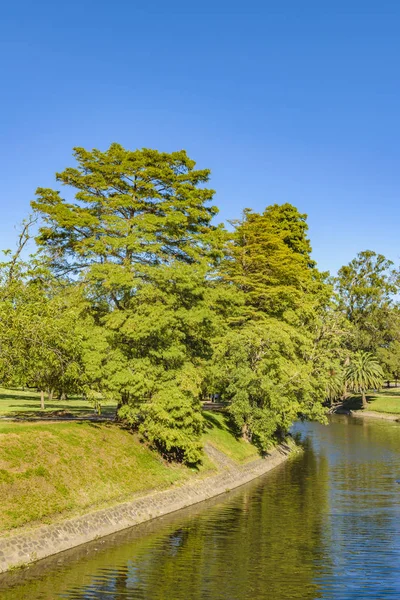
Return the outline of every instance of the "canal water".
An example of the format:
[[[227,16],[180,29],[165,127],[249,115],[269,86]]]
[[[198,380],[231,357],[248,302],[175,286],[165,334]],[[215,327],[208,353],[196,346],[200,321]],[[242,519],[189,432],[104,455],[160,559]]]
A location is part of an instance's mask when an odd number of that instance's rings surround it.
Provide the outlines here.
[[[117,600],[303,600],[314,599],[363,600],[400,599],[400,485],[395,482],[400,476],[400,424],[385,421],[354,419],[344,416],[334,416],[328,426],[309,424],[296,426],[295,435],[300,435],[306,451],[267,475],[233,492],[195,507],[132,529],[0,577],[0,600],[76,599]]]

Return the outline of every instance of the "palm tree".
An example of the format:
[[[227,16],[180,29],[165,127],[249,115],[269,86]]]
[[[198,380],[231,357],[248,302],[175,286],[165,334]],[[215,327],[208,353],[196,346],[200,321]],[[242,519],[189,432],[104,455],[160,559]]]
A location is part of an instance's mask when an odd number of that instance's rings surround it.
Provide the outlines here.
[[[377,360],[370,352],[358,351],[353,356],[349,364],[346,368],[345,377],[348,388],[356,392],[360,392],[362,395],[362,405],[364,409],[368,407],[366,395],[366,390],[372,388],[379,388],[382,383],[384,375],[381,367]]]
[[[345,385],[343,369],[339,368],[332,367],[328,369],[326,385],[326,396],[330,403],[331,408],[334,401],[341,397],[343,397],[345,392]]]

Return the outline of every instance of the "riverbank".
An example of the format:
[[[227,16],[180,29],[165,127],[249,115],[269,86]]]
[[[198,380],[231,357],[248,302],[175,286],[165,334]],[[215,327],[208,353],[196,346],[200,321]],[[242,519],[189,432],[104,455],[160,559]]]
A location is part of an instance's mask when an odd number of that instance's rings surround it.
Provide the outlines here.
[[[130,432],[112,423],[71,422],[47,423],[0,423],[0,571],[31,562],[152,518],[217,495],[259,476],[284,460],[292,448],[283,446],[266,459],[260,459],[256,447],[234,437],[223,414],[205,413],[207,427],[202,440],[207,448],[202,465],[196,469],[165,461]]]
[[[195,469],[180,464],[167,462],[146,445],[141,443],[136,435],[114,423],[83,422],[20,422],[16,423],[0,422],[0,535],[4,535],[17,528],[37,526],[76,516],[130,499],[135,495],[163,489],[182,483],[195,476],[206,476],[217,468],[205,454],[202,465]],[[209,442],[228,456],[239,463],[258,456],[258,451],[254,446],[236,438],[223,415],[205,413],[206,429],[203,438],[204,445]]]
[[[400,421],[400,395],[398,389],[386,388],[367,396],[368,405],[368,409],[362,408],[362,402],[361,395],[357,394],[344,400],[340,405],[336,406],[334,412],[338,414],[347,414],[355,417],[366,418],[374,418],[392,421]]]
[[[373,411],[359,410],[354,411],[349,411],[348,414],[353,417],[362,418],[372,418],[390,421],[400,421],[400,415],[398,414],[382,413]]]
[[[339,405],[341,406],[336,407],[332,414],[342,414],[350,416],[357,418],[367,418],[385,420],[389,421],[400,422],[400,414],[395,414],[380,412],[365,410],[366,409],[351,410],[343,407],[343,405]]]
[[[273,469],[286,460],[296,448],[292,440],[274,449],[268,456],[240,464],[234,461],[211,444],[206,444],[206,452],[209,459],[217,468],[217,472],[206,476],[198,476],[172,489],[145,494],[131,501],[88,513],[82,516],[69,519],[50,525],[45,525],[22,533],[16,532],[12,535],[0,539],[0,572],[25,565],[94,540],[214,497],[245,484]]]

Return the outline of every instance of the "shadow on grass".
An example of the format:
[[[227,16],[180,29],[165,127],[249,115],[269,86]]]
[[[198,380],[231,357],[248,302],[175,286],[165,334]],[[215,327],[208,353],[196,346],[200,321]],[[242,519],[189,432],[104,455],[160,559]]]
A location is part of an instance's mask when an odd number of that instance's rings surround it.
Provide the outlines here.
[[[23,392],[23,396],[20,397],[22,401],[31,400],[36,402],[40,402],[40,397],[36,394],[29,394],[25,392]],[[17,396],[13,394],[12,395],[5,393],[0,393],[0,400],[15,401],[17,400],[18,396]]]
[[[0,420],[7,420],[17,422],[41,422],[45,421],[60,422],[87,422],[91,423],[102,422],[114,422],[115,410],[103,411],[99,416],[95,411],[84,410],[80,412],[62,410],[50,411],[30,410],[32,411],[20,411],[8,412],[4,414],[0,414]]]
[[[223,414],[219,413],[223,420],[223,424],[212,412],[204,411],[203,414],[206,420],[206,425],[207,429],[211,429],[215,427],[223,431],[230,433],[236,440],[240,440],[241,436],[240,432],[234,426],[228,414]]]
[[[362,409],[362,400],[361,396],[352,396],[343,401],[342,405],[344,409],[351,410],[358,410]]]
[[[209,429],[216,427],[221,430],[229,429],[229,426],[227,418],[225,415],[223,417],[225,424],[221,424],[220,420],[213,414],[209,412],[203,411],[203,415],[206,421],[206,427]]]
[[[89,405],[85,407],[77,407],[61,404],[45,403],[45,409],[43,412],[38,405],[38,408],[34,407],[30,404],[23,404],[20,403],[16,404],[10,404],[8,408],[13,409],[3,413],[3,416],[7,416],[22,415],[46,417],[53,416],[65,416],[69,415],[73,416],[88,415],[96,415],[94,408]],[[110,416],[116,414],[116,406],[104,406],[100,416]]]
[[[40,400],[39,403],[38,410],[30,404],[24,404],[20,403],[16,404],[9,404],[10,408],[27,408],[32,410],[36,410],[36,412],[44,412],[49,409],[53,409],[58,411],[62,410],[72,412],[87,412],[93,410],[91,406],[83,407],[77,407],[65,405],[64,403],[57,404],[45,402],[45,411],[40,411]]]
[[[361,396],[353,396],[346,399],[342,404],[343,408],[350,410],[359,410],[363,409]],[[380,398],[384,398],[386,395],[381,397],[380,393],[376,393],[378,394],[373,394],[367,395],[367,399],[368,409],[373,410],[373,406],[374,402]],[[400,395],[399,397],[399,403],[400,401]]]

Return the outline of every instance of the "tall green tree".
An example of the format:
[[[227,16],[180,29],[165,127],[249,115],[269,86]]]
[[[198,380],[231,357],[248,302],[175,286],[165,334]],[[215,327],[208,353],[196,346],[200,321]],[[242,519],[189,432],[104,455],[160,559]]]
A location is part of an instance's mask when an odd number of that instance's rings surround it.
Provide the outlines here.
[[[216,227],[210,224],[218,209],[210,204],[214,191],[203,186],[208,180],[210,173],[208,169],[196,170],[194,161],[183,151],[164,153],[149,149],[130,151],[115,143],[105,152],[75,148],[73,153],[78,165],[56,174],[57,182],[74,190],[74,202],[68,202],[57,189],[37,188],[37,200],[31,203],[42,219],[38,243],[47,248],[57,269],[64,272],[88,270],[92,279],[104,285],[115,305],[120,308],[133,295],[132,283],[136,283],[135,277],[145,277],[149,267],[176,260],[191,264],[201,257],[214,255]]]
[[[380,254],[368,250],[359,253],[350,263],[339,270],[336,282],[336,287],[340,300],[340,307],[352,328],[352,335],[349,339],[349,349],[353,351],[362,350],[375,353],[379,347],[385,346],[398,336],[398,313],[396,305],[396,295],[399,291],[400,281],[400,274],[391,261]]]
[[[230,330],[216,343],[216,357],[219,370],[216,380],[222,395],[232,401],[230,411],[234,422],[245,438],[251,437],[257,441],[263,450],[286,434],[296,418],[323,418],[322,402],[325,395],[325,377],[331,358],[332,345],[336,344],[333,329],[332,287],[326,282],[326,277],[318,272],[310,256],[311,250],[306,234],[307,229],[304,216],[293,207],[285,204],[281,210],[278,206],[268,207],[262,215],[245,210],[243,221],[237,223],[223,268],[225,284],[235,286],[243,302],[232,316]]]
[[[210,171],[195,169],[195,164],[184,151],[167,154],[148,149],[129,151],[114,143],[105,152],[80,148],[74,150],[77,166],[56,174],[57,181],[73,189],[74,201],[67,200],[56,190],[39,188],[33,206],[42,219],[38,242],[50,257],[55,272],[61,274],[76,273],[85,285],[92,309],[93,326],[102,330],[99,339],[88,336],[85,348],[86,370],[91,374],[94,392],[112,394],[118,399],[121,416],[138,426],[143,435],[163,451],[181,457],[189,463],[200,460],[200,430],[201,416],[199,399],[203,364],[211,357],[213,331],[219,327],[218,302],[215,298],[216,283],[215,267],[221,254],[225,233],[210,222],[218,210],[210,204],[214,191],[206,187]]]
[[[299,212],[297,208],[289,203],[285,203],[281,205],[275,204],[268,207],[264,213],[268,218],[269,223],[271,227],[277,234],[281,236],[286,245],[296,253],[301,255],[306,258],[309,266],[313,267],[317,265],[311,258],[311,254],[312,250],[310,241],[308,237],[308,233],[307,214]]]

